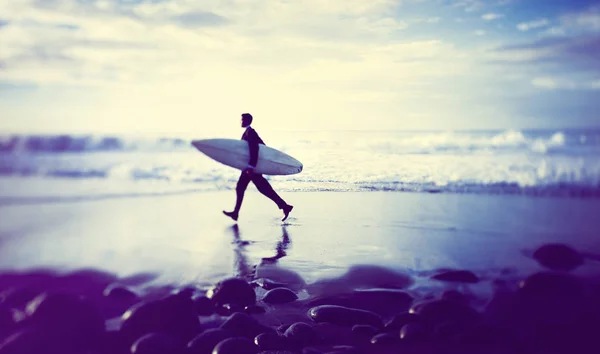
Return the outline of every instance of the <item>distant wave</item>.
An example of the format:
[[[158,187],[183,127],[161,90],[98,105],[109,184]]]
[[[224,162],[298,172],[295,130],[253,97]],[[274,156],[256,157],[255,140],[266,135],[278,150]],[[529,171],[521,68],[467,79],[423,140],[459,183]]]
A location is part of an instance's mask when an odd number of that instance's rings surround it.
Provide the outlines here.
[[[279,133],[273,133],[271,137],[292,149],[296,148],[329,149],[333,148],[364,149],[379,153],[412,154],[452,153],[515,151],[532,152],[536,153],[569,152],[573,149],[600,149],[600,131],[567,133],[561,131],[527,132],[516,130],[491,132],[414,132],[406,133],[400,132],[381,135],[366,133],[354,139],[341,135],[319,135],[323,138],[314,138],[312,133],[304,137],[293,137],[294,141],[290,144],[290,134],[278,137]],[[189,140],[171,137],[153,138],[136,138],[120,136],[64,135],[10,135],[0,137],[0,153],[75,153],[98,152],[159,152],[190,150]]]
[[[126,151],[167,151],[178,150],[189,147],[189,142],[183,139],[175,138],[141,139],[129,138],[114,136],[83,136],[61,135],[33,135],[23,136],[16,135],[0,137],[0,152],[9,153],[39,153],[43,152],[48,153],[99,152],[114,151],[112,152]]]
[[[278,191],[407,191],[434,193],[474,193],[548,195],[575,197],[600,197],[600,131],[523,131],[509,130],[489,132],[340,132],[309,134],[298,136],[294,134],[265,136],[268,143],[303,161],[305,169],[300,175],[274,177]],[[204,190],[234,189],[239,171],[217,163],[193,149],[186,140],[177,138],[80,137],[64,136],[16,136],[0,139],[0,175],[20,178],[31,177],[73,180],[125,181],[139,183],[143,181],[158,182],[176,186],[190,186]]]

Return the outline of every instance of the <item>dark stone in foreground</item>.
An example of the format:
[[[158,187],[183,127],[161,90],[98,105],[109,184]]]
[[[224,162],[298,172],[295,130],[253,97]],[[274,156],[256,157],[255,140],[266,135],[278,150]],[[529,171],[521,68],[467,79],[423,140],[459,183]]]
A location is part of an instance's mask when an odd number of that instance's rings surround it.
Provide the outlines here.
[[[213,350],[212,354],[255,354],[259,352],[259,348],[247,338],[235,337],[236,338],[231,338],[221,341]]]
[[[283,287],[279,287],[268,291],[263,298],[262,301],[269,304],[276,304],[287,303],[295,301],[298,299],[297,295],[289,289]]]
[[[254,343],[262,350],[283,350],[287,348],[288,344],[286,338],[274,332],[264,333],[260,334],[254,339]]]
[[[226,304],[238,305],[242,308],[246,306],[253,305],[256,303],[256,295],[252,286],[242,279],[236,278],[230,278],[219,282],[212,289],[208,291],[207,296],[209,298],[218,306]]]
[[[407,311],[413,301],[412,296],[401,290],[393,289],[360,289],[347,293],[336,294],[332,296],[320,297],[310,301],[308,306],[333,305],[373,312],[383,316],[392,313]]]
[[[215,307],[213,302],[208,298],[205,296],[198,296],[200,297],[193,298],[194,304],[196,311],[197,314],[201,316],[208,316],[212,315],[215,311]]]
[[[472,322],[478,319],[479,314],[473,309],[467,305],[447,300],[441,299],[439,300],[432,300],[423,302],[413,305],[410,310],[410,313],[418,315],[423,322],[431,325],[436,324],[440,324],[445,322],[468,323]]]
[[[295,348],[302,348],[308,346],[317,345],[321,343],[322,339],[319,334],[313,327],[305,323],[300,322],[292,324],[285,332],[284,335],[287,339],[291,346]]]
[[[583,264],[583,259],[578,252],[566,245],[562,244],[546,244],[537,249],[533,254],[533,258],[539,262],[543,266],[549,269],[559,271],[571,271]]]
[[[326,322],[339,325],[350,326],[361,324],[371,325],[378,328],[382,328],[383,324],[382,320],[378,315],[368,311],[332,305],[323,305],[309,309],[309,316],[316,322]]]
[[[91,304],[82,298],[74,295],[55,293],[43,293],[35,298],[27,305],[26,312],[28,316],[25,323],[30,326],[34,326],[46,335],[62,345],[65,351],[70,350],[83,350],[90,349],[99,343],[105,330],[105,323],[98,310]]]
[[[270,332],[275,332],[275,330],[262,324],[252,317],[244,313],[233,313],[221,326],[221,328],[231,332],[235,335],[240,337],[244,337],[249,339],[253,339],[260,334]]]
[[[451,282],[470,283],[475,283],[479,282],[479,278],[473,273],[469,271],[461,270],[449,270],[432,276],[432,278],[441,281]]]
[[[202,333],[197,336],[188,343],[187,348],[187,354],[211,354],[216,345],[220,342],[226,339],[231,338],[234,336],[231,332],[223,329],[208,329]]]
[[[395,316],[390,322],[385,325],[385,331],[398,331],[407,324],[417,322],[419,321],[419,316],[413,313],[405,312]]]
[[[150,333],[140,338],[131,346],[131,354],[163,354],[167,353],[172,354],[181,354],[184,352],[184,348],[183,344],[172,337],[163,333]]]
[[[194,305],[191,299],[182,295],[171,295],[159,300],[139,303],[135,305],[121,316],[122,323],[120,331],[125,339],[126,343],[131,343],[147,333],[156,332],[163,332],[171,335],[178,340],[186,343],[200,331],[200,323],[195,311]]]

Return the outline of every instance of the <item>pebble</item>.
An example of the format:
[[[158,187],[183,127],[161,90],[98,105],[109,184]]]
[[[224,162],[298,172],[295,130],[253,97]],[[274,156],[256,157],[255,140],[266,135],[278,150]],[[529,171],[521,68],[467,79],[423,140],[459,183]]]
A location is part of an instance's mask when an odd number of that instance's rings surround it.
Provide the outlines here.
[[[322,339],[318,332],[310,325],[306,323],[299,322],[293,324],[285,331],[284,335],[292,347],[297,348],[301,348],[314,345],[319,345],[322,341]]]
[[[480,280],[475,274],[470,271],[462,270],[448,270],[435,275],[430,278],[437,280],[448,282],[471,283],[478,283]]]
[[[464,304],[442,299],[436,299],[414,304],[409,313],[418,315],[421,320],[427,324],[440,324],[446,322],[474,322],[478,317],[478,313],[473,309],[467,305]]]
[[[262,301],[269,304],[279,304],[292,302],[297,300],[298,296],[294,292],[287,288],[282,287],[278,287],[268,291],[263,298]]]
[[[219,282],[207,292],[207,297],[213,301],[218,306],[226,304],[237,305],[242,308],[246,306],[253,305],[256,303],[256,295],[251,285],[242,279],[238,278],[229,278]]]
[[[275,332],[275,330],[270,327],[264,325],[259,322],[254,318],[244,313],[233,313],[221,326],[221,328],[227,330],[235,335],[240,337],[244,337],[249,339],[253,339],[260,334],[270,332]]]
[[[149,333],[140,338],[131,346],[131,354],[183,354],[185,348],[183,344],[167,334],[161,333]]]
[[[239,337],[235,337],[226,339],[218,343],[213,350],[212,354],[256,354],[259,352],[259,348],[253,342],[246,338]]]
[[[571,271],[581,266],[584,262],[582,256],[576,251],[567,245],[561,244],[547,244],[540,247],[534,252],[533,257],[539,264],[551,270],[560,271]]]
[[[193,298],[194,304],[195,310],[196,308],[196,313],[201,316],[208,316],[212,315],[215,311],[215,306],[213,302],[208,297],[204,296],[200,296]]]
[[[226,339],[234,337],[234,335],[229,331],[219,328],[214,329],[210,329],[206,330],[191,340],[187,345],[187,354],[211,354],[216,345],[222,341]]]
[[[333,305],[324,305],[320,306],[314,307],[309,310],[309,315],[312,320],[316,322],[326,322],[339,325],[352,326],[362,324],[371,325],[378,328],[383,328],[383,323],[381,317],[374,313],[368,311]]]
[[[121,327],[120,331],[126,339],[126,343],[131,343],[147,333],[156,332],[163,332],[171,335],[183,342],[187,342],[200,332],[200,322],[195,312],[194,303],[189,297],[174,294],[159,300],[138,303],[125,312],[121,317]]]
[[[288,346],[287,337],[282,336],[275,332],[268,332],[266,333],[262,333],[255,337],[254,342],[261,350],[285,350]]]

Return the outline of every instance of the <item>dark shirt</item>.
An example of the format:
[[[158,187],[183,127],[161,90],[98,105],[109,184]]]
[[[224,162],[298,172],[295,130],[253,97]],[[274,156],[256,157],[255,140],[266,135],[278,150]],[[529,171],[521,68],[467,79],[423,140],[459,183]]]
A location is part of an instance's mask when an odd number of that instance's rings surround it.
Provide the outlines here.
[[[249,146],[250,157],[248,165],[252,166],[256,166],[258,158],[259,144],[266,145],[253,128],[248,127],[243,134],[241,139],[247,141]]]

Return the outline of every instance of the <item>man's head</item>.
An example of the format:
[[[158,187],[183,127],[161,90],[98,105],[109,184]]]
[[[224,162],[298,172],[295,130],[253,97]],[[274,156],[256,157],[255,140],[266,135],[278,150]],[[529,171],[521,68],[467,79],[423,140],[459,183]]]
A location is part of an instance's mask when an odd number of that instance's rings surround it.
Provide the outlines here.
[[[242,127],[246,127],[250,125],[252,122],[253,118],[251,114],[247,113],[243,113],[241,116],[241,125]]]

